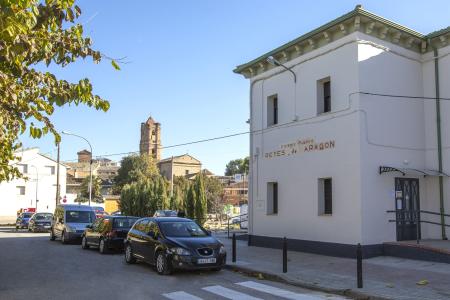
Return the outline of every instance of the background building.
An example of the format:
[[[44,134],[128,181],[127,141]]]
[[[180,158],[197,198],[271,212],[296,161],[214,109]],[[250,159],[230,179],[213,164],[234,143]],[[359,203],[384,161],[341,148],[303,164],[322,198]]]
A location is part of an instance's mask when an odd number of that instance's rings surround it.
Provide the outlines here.
[[[183,154],[185,155],[175,156],[161,160],[157,164],[161,174],[168,180],[172,180],[173,176],[187,176],[199,173],[202,165],[200,161],[188,154]]]
[[[225,205],[240,206],[248,203],[248,183],[245,179],[245,181],[235,182],[227,184],[224,185],[223,192],[223,204]]]
[[[0,183],[0,193],[1,197],[0,206],[0,223],[14,223],[17,216],[17,211],[22,208],[36,208],[37,212],[53,212],[56,204],[56,199],[57,165],[56,161],[40,153],[38,148],[31,148],[18,151],[14,154],[21,159],[11,163],[16,165],[25,178]],[[64,164],[60,164],[60,173],[59,180],[61,197],[66,196],[66,171],[68,167]]]
[[[141,123],[140,151],[140,155],[150,155],[158,162],[161,158],[161,126],[159,122],[154,121],[152,117],[149,117],[145,123]]]
[[[92,154],[87,150],[82,150],[77,152],[78,158],[77,162],[65,162],[65,164],[71,167],[67,171],[67,199],[69,203],[72,203],[73,201],[81,191],[81,185],[84,179],[90,176],[90,162],[92,161],[92,175],[101,179],[101,191],[102,195],[110,195],[112,192],[113,181],[117,174],[118,170],[120,167],[118,163],[105,158],[100,158],[92,160]]]

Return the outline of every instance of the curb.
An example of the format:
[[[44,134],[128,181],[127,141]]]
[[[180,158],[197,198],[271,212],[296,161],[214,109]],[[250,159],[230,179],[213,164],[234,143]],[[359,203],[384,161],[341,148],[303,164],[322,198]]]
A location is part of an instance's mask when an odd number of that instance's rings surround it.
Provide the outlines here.
[[[240,272],[253,277],[258,277],[260,273],[264,278],[268,280],[287,284],[311,290],[344,296],[359,300],[390,300],[393,298],[387,298],[374,295],[349,289],[335,289],[313,284],[298,280],[294,280],[284,277],[286,276],[279,275],[272,273],[260,271],[251,268],[229,264],[226,264],[224,268],[233,271]]]

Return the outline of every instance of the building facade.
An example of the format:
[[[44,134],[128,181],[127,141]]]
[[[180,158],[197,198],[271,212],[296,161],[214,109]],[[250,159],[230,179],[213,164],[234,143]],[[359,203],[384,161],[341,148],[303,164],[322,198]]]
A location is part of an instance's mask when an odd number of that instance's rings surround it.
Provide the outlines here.
[[[360,5],[354,10],[248,63],[238,66],[234,71],[250,79],[250,132],[249,230],[250,244],[270,246],[272,241],[285,236],[289,238],[291,248],[333,255],[353,255],[354,244],[361,243],[367,256],[378,255],[384,242],[404,240],[446,238],[444,223],[450,224],[450,218],[425,213],[418,210],[450,214],[450,104],[450,78],[450,28],[424,35],[364,10]]]
[[[65,162],[66,165],[71,166],[67,170],[67,182],[66,180],[67,199],[68,203],[73,203],[74,200],[81,191],[82,182],[86,178],[90,176],[90,163],[92,160],[92,175],[101,179],[101,192],[103,196],[112,194],[113,181],[117,174],[120,167],[117,162],[104,158],[92,159],[92,154],[87,150],[82,150],[77,152],[78,158],[77,162]]]
[[[23,174],[24,178],[9,181],[0,183],[0,193],[1,197],[0,206],[0,223],[14,223],[17,216],[17,211],[23,208],[36,208],[37,212],[53,212],[55,208],[56,204],[57,162],[54,160],[40,153],[38,148],[30,148],[17,151],[15,155],[20,157],[20,161],[11,162],[18,167],[19,171]],[[66,193],[66,165],[60,164],[60,177],[59,175],[60,193],[61,197],[64,197]]]
[[[150,155],[158,162],[161,158],[161,127],[160,123],[156,122],[151,116],[145,123],[141,123],[140,151],[140,155]]]
[[[200,161],[188,154],[183,154],[185,155],[175,156],[161,160],[157,164],[161,174],[168,180],[171,181],[174,176],[184,176],[189,177],[190,175],[200,173],[202,165]]]
[[[225,184],[223,188],[223,192],[222,203],[225,205],[240,206],[248,203],[248,182],[246,181],[241,181],[239,182],[235,182],[227,184]]]

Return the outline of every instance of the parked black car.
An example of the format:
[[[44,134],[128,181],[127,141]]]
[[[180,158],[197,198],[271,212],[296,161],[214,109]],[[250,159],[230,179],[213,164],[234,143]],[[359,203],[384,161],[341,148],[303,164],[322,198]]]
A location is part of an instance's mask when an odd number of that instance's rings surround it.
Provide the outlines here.
[[[53,218],[53,214],[51,213],[35,213],[30,219],[29,221],[28,230],[34,232],[46,232],[50,231],[52,218]]]
[[[88,225],[82,235],[82,241],[81,245],[83,249],[87,249],[91,246],[98,247],[100,253],[104,254],[109,252],[112,249],[119,250],[123,250],[124,240],[126,237],[129,230],[138,219],[138,217],[124,216],[104,216],[106,217],[96,219],[92,225]]]
[[[160,274],[166,275],[171,273],[173,269],[206,269],[219,270],[226,264],[226,252],[222,243],[192,220],[183,218],[161,217],[163,218],[145,218],[138,220],[130,230],[125,241],[125,261],[130,264],[140,260],[156,266],[156,271]]]

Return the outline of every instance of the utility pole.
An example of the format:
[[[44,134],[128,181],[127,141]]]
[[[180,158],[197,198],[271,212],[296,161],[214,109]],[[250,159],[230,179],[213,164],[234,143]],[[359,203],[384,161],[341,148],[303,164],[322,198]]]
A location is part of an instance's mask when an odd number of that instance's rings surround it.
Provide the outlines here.
[[[173,173],[173,159],[174,159],[172,155],[171,162],[171,178],[170,185],[171,183],[170,190],[170,196],[173,197],[173,189],[174,187],[173,182],[174,178]]]
[[[59,181],[60,175],[60,142],[58,142],[57,145],[57,163],[56,180],[56,202],[55,200],[56,205],[55,207],[59,204],[60,194],[60,185]]]
[[[89,185],[89,206],[91,206],[92,194],[92,174],[93,154],[92,147],[90,143],[87,139],[82,136],[72,133],[65,131],[60,132],[63,134],[74,136],[82,139],[85,141],[86,141],[90,148],[90,156],[91,154],[90,161],[90,166],[89,171],[90,169],[90,173],[89,178],[90,176]]]
[[[35,208],[36,212],[37,212],[38,198],[38,187],[39,181],[38,168],[34,165],[29,166],[32,167],[35,169],[36,173],[36,180],[35,197]]]

